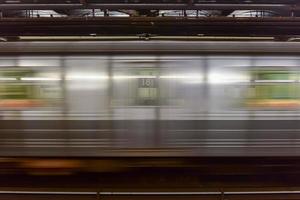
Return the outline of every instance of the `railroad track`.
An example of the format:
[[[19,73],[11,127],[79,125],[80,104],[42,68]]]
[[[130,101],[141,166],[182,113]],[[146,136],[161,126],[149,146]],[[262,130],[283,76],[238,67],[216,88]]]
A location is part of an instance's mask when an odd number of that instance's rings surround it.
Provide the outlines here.
[[[217,200],[241,200],[255,200],[272,200],[283,199],[287,200],[292,199],[300,199],[300,191],[225,191],[203,192],[69,192],[47,191],[0,191],[0,200],[4,199],[7,200],[13,199],[36,200],[44,199],[51,200],[72,200],[95,200],[99,199],[104,200],[149,200],[147,199],[169,200],[173,199],[178,200]]]

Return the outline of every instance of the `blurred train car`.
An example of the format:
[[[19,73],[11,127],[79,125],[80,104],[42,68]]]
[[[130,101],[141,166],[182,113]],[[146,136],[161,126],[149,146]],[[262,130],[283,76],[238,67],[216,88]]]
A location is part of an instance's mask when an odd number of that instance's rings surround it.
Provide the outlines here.
[[[300,47],[299,43],[247,42],[148,42],[64,42],[0,43],[0,157],[56,158],[99,157],[216,157],[249,156],[253,157],[268,156],[300,156],[299,146],[300,134],[299,130],[300,98],[300,60],[298,54]],[[74,161],[67,162],[61,161],[67,168],[75,163],[77,167],[82,165]],[[40,166],[40,161],[34,164],[24,161],[26,166]]]

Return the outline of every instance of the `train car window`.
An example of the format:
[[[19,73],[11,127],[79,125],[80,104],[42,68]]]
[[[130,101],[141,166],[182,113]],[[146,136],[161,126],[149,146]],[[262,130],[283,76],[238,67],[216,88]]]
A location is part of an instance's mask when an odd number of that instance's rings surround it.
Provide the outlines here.
[[[249,81],[248,68],[251,64],[251,58],[242,56],[213,56],[208,58],[207,65],[207,89],[208,91],[207,100],[209,103],[207,105],[207,111],[210,115],[214,116],[226,114],[234,114],[246,110],[243,104],[244,97],[245,91],[248,87]]]
[[[109,107],[109,98],[110,100],[109,88],[110,78],[108,72],[108,61],[107,57],[103,56],[93,57],[95,56],[69,56],[71,57],[66,57],[64,62],[66,77],[66,95],[68,111],[70,115],[75,116],[80,116],[84,114],[88,116],[96,116],[100,118],[106,119]]]
[[[1,67],[0,70],[0,109],[5,110],[31,110],[36,108],[40,108],[44,107],[51,108],[58,106],[59,102],[61,98],[61,93],[59,85],[59,77],[54,75],[49,72],[44,72],[33,68],[25,67]]]
[[[291,69],[271,69],[267,70],[262,68],[255,70],[251,71],[252,85],[249,89],[247,104],[248,106],[253,108],[276,109],[292,109],[300,106],[300,96],[299,92],[300,90],[300,86],[298,82],[299,78],[299,72]]]

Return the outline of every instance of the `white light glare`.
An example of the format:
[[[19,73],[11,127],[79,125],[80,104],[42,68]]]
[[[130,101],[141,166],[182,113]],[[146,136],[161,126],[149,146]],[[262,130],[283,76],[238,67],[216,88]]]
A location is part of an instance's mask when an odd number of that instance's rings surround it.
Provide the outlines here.
[[[17,79],[16,78],[8,77],[0,77],[0,81],[16,81]]]
[[[192,74],[191,75],[187,74],[185,75],[164,75],[160,76],[150,75],[116,75],[112,76],[112,79],[116,80],[131,79],[152,78],[171,79],[185,79],[193,81],[198,81],[198,82],[203,80],[203,76],[202,75]],[[66,79],[69,80],[105,80],[110,78],[109,76],[101,75],[82,74],[80,75],[68,75]]]
[[[88,74],[70,74],[72,75],[67,75],[66,78],[68,80],[88,80],[92,81],[103,80],[109,79],[109,77],[104,75],[100,75]]]
[[[67,76],[66,80],[89,80],[93,81],[100,80],[106,80],[110,78],[109,76],[103,75],[98,75],[86,74],[82,74],[80,75],[71,75]],[[112,79],[131,79],[148,78],[157,78],[157,76],[145,75],[116,75],[112,76]]]
[[[203,76],[198,74],[185,74],[179,75],[176,74],[172,75],[163,75],[159,77],[162,79],[171,79],[180,80],[186,83],[191,84],[199,84],[203,82]]]
[[[112,79],[132,79],[147,78],[157,78],[157,76],[149,75],[135,75],[131,76],[125,75],[116,75],[112,77],[114,78]]]
[[[21,80],[24,81],[58,81],[62,80],[60,78],[50,77],[22,77]]]
[[[239,74],[225,73],[210,73],[208,76],[208,83],[213,84],[222,84],[239,83],[245,83],[250,82],[250,81],[249,77],[243,74]]]
[[[298,82],[296,80],[255,80],[256,83],[291,83]]]
[[[174,74],[176,75],[164,75],[160,76],[160,78],[165,79],[203,79],[203,76],[195,74],[190,74],[192,75],[187,74],[183,75],[178,75]]]

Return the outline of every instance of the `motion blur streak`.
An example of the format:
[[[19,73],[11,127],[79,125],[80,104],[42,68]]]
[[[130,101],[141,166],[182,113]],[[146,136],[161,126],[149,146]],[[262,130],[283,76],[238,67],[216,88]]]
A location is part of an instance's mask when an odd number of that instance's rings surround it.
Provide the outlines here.
[[[255,46],[261,53],[239,53],[235,45],[228,43],[228,52],[224,52],[224,43],[219,47],[216,43],[213,47],[210,42],[203,43],[198,47],[207,53],[188,53],[184,50],[191,47],[182,43],[176,43],[183,53],[164,42],[159,44],[165,52],[155,54],[149,53],[148,48],[153,49],[159,43],[150,43],[126,43],[128,47],[122,46],[123,50],[139,48],[139,54],[120,54],[107,48],[107,53],[86,54],[83,47],[90,51],[90,47],[77,42],[80,53],[72,54],[47,53],[49,54],[26,54],[21,52],[21,56],[1,54],[0,59],[0,156],[51,156],[55,157],[84,156],[161,156],[300,156],[299,133],[300,84],[299,57],[295,54],[273,55],[277,48],[270,48],[274,43],[268,43],[266,52],[262,53],[263,47]],[[47,43],[41,43],[43,49],[47,48]],[[293,43],[293,50],[298,49],[297,45]],[[255,43],[247,43],[253,49]],[[75,44],[69,43],[73,48],[77,48]],[[98,42],[92,48],[97,49]],[[213,53],[219,50],[225,53]],[[171,53],[165,53],[169,48]],[[8,50],[14,48],[13,44]],[[230,48],[234,48],[231,53]]]

